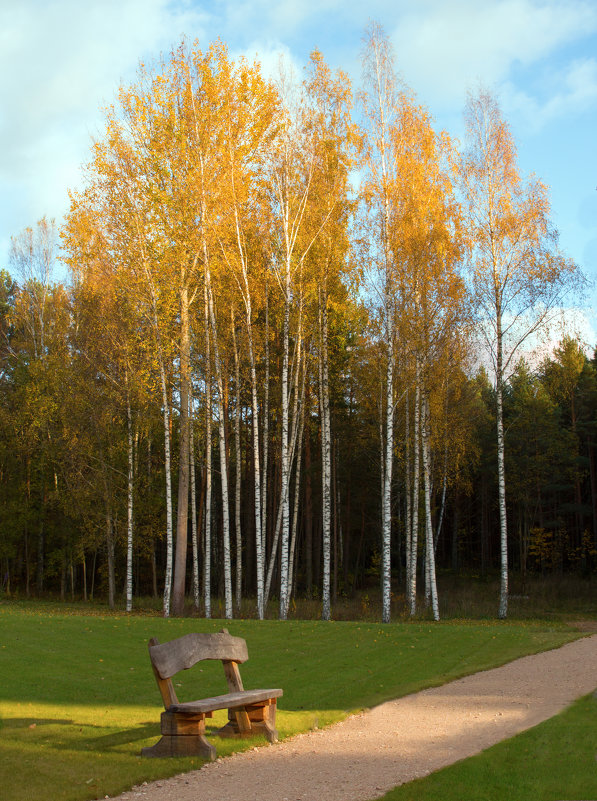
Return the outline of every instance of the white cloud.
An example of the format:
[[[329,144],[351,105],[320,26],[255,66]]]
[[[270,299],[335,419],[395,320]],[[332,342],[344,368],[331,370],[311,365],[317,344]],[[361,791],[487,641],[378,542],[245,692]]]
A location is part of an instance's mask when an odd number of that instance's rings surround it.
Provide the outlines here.
[[[333,11],[346,12],[346,3],[341,0],[279,0],[275,3],[270,0],[228,0],[225,5],[223,15],[227,29],[231,31],[241,31],[250,36],[259,35],[260,32],[267,32],[268,35],[279,38],[290,36],[296,36],[300,28],[313,23],[313,18],[323,16],[327,12]]]
[[[597,29],[597,5],[583,0],[474,0],[457,0],[453,3],[442,0],[428,0],[414,5],[414,10],[407,12],[392,34],[400,67],[407,80],[426,102],[441,106],[462,102],[465,88],[477,79],[491,86],[506,80],[514,64],[529,66],[545,58],[558,48]]]
[[[279,78],[281,63],[285,69],[290,71],[296,75],[301,75],[302,65],[298,60],[294,58],[288,46],[276,39],[269,39],[265,41],[255,40],[239,53],[230,53],[234,59],[238,54],[244,56],[250,64],[255,60],[260,64],[263,75],[270,80],[275,81]]]
[[[0,213],[3,219],[2,241],[45,214],[60,216],[67,208],[66,187],[72,186],[89,148],[90,135],[96,132],[101,120],[100,106],[111,101],[120,82],[134,77],[139,57],[148,53],[154,55],[176,43],[185,32],[191,37],[201,35],[209,18],[184,1],[174,6],[165,0],[57,0],[51,3],[22,0],[18,3],[4,3],[0,8],[0,94],[3,100],[0,122]]]
[[[587,58],[572,61],[564,70],[550,72],[551,93],[544,101],[508,82],[503,86],[502,95],[505,109],[518,114],[530,132],[535,133],[554,120],[589,110],[597,105],[597,59]]]

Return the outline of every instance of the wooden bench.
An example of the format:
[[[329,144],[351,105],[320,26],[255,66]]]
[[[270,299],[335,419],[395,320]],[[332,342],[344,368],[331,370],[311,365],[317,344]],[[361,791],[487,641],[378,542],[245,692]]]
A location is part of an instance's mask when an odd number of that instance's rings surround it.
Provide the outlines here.
[[[228,709],[228,723],[217,732],[220,736],[245,737],[262,734],[271,742],[278,740],[275,725],[276,699],[284,694],[282,689],[244,690],[238,665],[249,659],[245,639],[231,636],[225,628],[221,633],[208,634],[192,633],[160,645],[156,637],[149,640],[149,653],[153,671],[166,709],[161,715],[161,739],[153,746],[141,749],[145,757],[198,756],[210,760],[216,759],[216,748],[205,739],[205,718],[211,718],[215,710]],[[171,680],[179,671],[190,668],[201,660],[221,660],[229,689],[227,694],[190,702],[179,702]]]

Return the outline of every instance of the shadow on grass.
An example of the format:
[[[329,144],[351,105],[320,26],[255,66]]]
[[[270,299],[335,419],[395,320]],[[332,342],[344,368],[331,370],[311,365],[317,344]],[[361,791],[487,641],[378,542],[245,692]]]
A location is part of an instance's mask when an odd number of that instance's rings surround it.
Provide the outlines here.
[[[95,733],[105,727],[90,724],[82,724],[76,721],[67,719],[10,718],[4,718],[1,722],[7,730],[20,731],[24,734],[26,730],[31,730],[32,734],[43,727],[66,726],[68,732],[61,732],[54,740],[45,738],[52,737],[52,732],[36,732],[44,737],[44,745],[52,750],[61,751],[100,752],[107,753],[116,751],[120,752],[132,750],[136,756],[141,752],[138,743],[153,740],[157,741],[161,735],[159,721],[143,722],[136,724],[132,727],[103,733]],[[242,750],[243,746],[265,744],[266,740],[264,736],[258,736],[248,740],[241,738],[233,738],[235,750]],[[216,745],[225,741],[218,736],[219,725],[207,726],[206,727],[206,737]],[[82,730],[91,730],[88,735],[81,734]]]
[[[77,725],[72,719],[60,719],[52,718],[48,719],[32,718],[7,718],[5,717],[0,719],[0,725],[8,729],[26,729],[24,728],[34,729],[41,726],[48,725]]]

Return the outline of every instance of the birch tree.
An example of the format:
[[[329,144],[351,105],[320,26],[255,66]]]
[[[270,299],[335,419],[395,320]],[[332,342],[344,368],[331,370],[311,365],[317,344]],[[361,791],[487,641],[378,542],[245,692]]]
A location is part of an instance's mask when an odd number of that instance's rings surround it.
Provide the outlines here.
[[[329,621],[331,614],[330,583],[332,500],[332,443],[329,374],[329,323],[330,307],[342,284],[342,273],[347,267],[349,204],[348,177],[352,162],[351,153],[356,137],[350,116],[351,108],[350,82],[344,72],[333,74],[318,51],[311,53],[311,63],[306,88],[312,107],[312,127],[316,135],[315,167],[312,190],[318,198],[318,207],[314,216],[316,238],[309,253],[309,260],[312,264],[310,275],[315,284],[314,291],[317,323],[315,340],[318,366],[319,403],[321,435],[323,572],[322,591],[322,618]]]
[[[503,416],[504,384],[522,345],[534,335],[545,330],[560,312],[572,291],[578,288],[581,278],[578,267],[559,250],[557,233],[550,220],[550,206],[547,187],[532,175],[527,181],[521,177],[516,161],[516,149],[512,134],[495,97],[485,90],[469,94],[465,115],[468,146],[461,159],[461,186],[467,213],[467,230],[469,246],[470,287],[478,313],[478,323],[494,374],[497,406],[496,418],[501,574],[498,618],[506,618],[508,609],[508,533],[506,504],[505,443]]]
[[[363,62],[363,84],[362,101],[366,119],[369,141],[367,162],[368,174],[367,192],[371,200],[375,230],[373,252],[379,275],[380,284],[378,288],[380,300],[382,336],[386,353],[384,413],[384,420],[380,422],[382,550],[382,620],[389,623],[391,612],[391,514],[394,441],[396,304],[393,276],[393,262],[390,240],[391,189],[390,180],[393,167],[391,159],[390,135],[399,101],[399,83],[394,66],[394,56],[391,44],[385,32],[378,24],[372,23],[365,32]]]
[[[281,406],[281,483],[279,512],[280,528],[280,590],[279,613],[281,620],[287,617],[290,591],[289,578],[291,535],[290,531],[291,483],[293,459],[297,458],[296,446],[301,412],[301,378],[304,367],[304,324],[305,260],[327,222],[329,214],[321,205],[314,189],[317,155],[318,133],[312,124],[312,117],[303,86],[298,86],[291,75],[282,68],[278,89],[283,114],[280,134],[272,145],[269,166],[272,243],[272,263],[283,301],[282,334]],[[294,346],[291,353],[291,322]]]
[[[435,574],[434,535],[431,514],[431,428],[430,397],[442,387],[444,372],[442,367],[462,331],[466,318],[464,284],[459,272],[462,253],[460,215],[450,175],[451,145],[446,135],[434,132],[428,112],[411,97],[403,96],[390,137],[395,171],[391,186],[391,245],[396,265],[394,279],[402,298],[400,327],[403,350],[410,351],[415,364],[414,487],[410,518],[412,526],[408,551],[410,557],[408,594],[412,615],[415,611],[416,591],[418,480],[419,446],[423,464],[425,544],[427,585],[435,619],[439,619]]]

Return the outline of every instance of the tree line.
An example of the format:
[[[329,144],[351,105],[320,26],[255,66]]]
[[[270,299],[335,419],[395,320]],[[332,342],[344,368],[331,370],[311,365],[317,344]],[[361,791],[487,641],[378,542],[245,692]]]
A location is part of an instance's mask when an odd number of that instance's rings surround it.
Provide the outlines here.
[[[231,58],[223,42],[204,50],[183,43],[157,65],[140,67],[136,84],[121,87],[93,149],[61,231],[45,218],[13,238],[8,269],[1,272],[0,479],[2,530],[0,557],[5,592],[106,595],[112,607],[121,591],[129,611],[135,594],[161,596],[165,615],[182,615],[187,595],[207,618],[215,595],[223,599],[226,618],[239,613],[242,598],[251,598],[260,619],[275,596],[280,618],[287,618],[293,594],[319,598],[327,620],[339,594],[352,594],[372,581],[381,583],[382,620],[390,621],[392,596],[401,596],[412,615],[424,603],[439,620],[436,568],[501,569],[499,616],[507,615],[508,570],[592,570],[597,543],[594,427],[596,363],[569,337],[533,371],[521,357],[524,344],[546,329],[583,280],[579,270],[558,248],[545,185],[518,172],[514,140],[495,97],[481,89],[469,96],[465,114],[468,137],[462,146],[434,128],[430,114],[396,75],[391,48],[383,30],[374,24],[366,31],[362,83],[358,92],[314,50],[302,81],[282,66],[276,81],[266,78],[258,64]],[[70,282],[52,281],[59,239]],[[483,350],[486,368],[473,369],[474,358]]]

